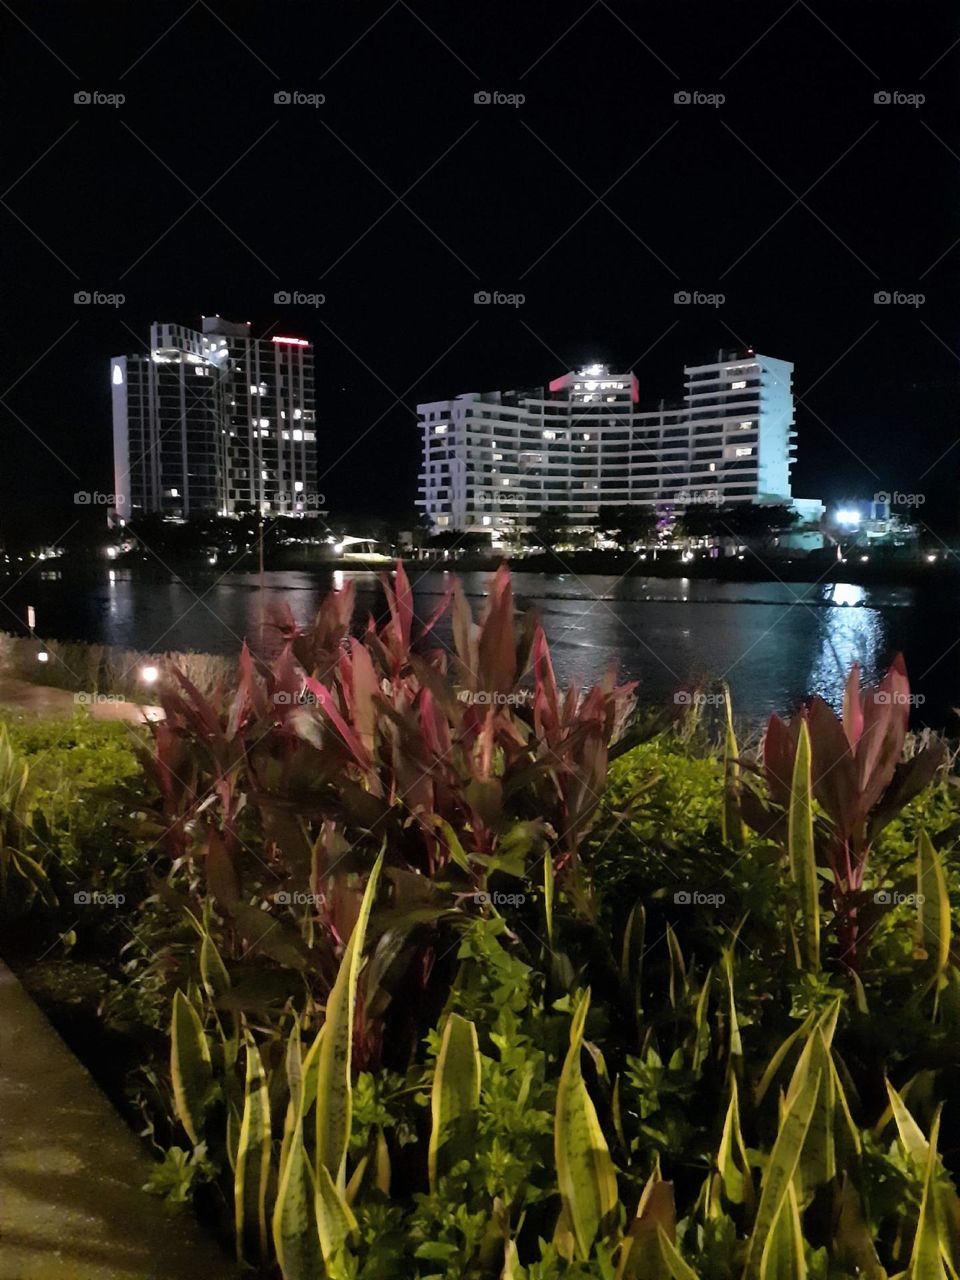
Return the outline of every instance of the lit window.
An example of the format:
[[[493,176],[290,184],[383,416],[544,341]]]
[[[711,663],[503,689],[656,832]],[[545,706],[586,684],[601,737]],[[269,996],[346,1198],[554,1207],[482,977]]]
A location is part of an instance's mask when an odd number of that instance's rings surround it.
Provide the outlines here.
[[[178,488],[171,488],[169,492],[169,496],[176,498],[180,496]]]
[[[550,430],[544,430],[542,433],[542,437],[547,440],[555,440],[557,437],[557,432]]]
[[[293,419],[298,420],[302,418],[302,409],[296,407],[293,411]]]
[[[499,461],[503,459],[503,453],[493,453],[493,461]]]
[[[269,478],[267,470],[261,470],[261,479],[265,481]]]
[[[716,469],[716,464],[712,462],[709,465],[709,471],[714,472]]]
[[[294,490],[299,493],[303,491],[303,481],[294,481]]]
[[[262,428],[268,428],[270,424],[270,420],[266,418],[260,418],[259,421],[259,426]]]
[[[485,526],[490,526],[492,522],[492,518],[489,516],[482,516],[482,524]]]
[[[293,440],[297,442],[303,441],[304,437],[304,433],[302,429],[294,429],[292,435]]]
[[[123,373],[120,365],[114,365],[112,380],[114,385],[122,385],[123,381]]]
[[[502,480],[502,484],[507,487],[510,483],[510,478],[508,477],[503,477]]]
[[[731,389],[745,389],[747,384],[745,380],[739,380],[731,382]]]
[[[441,515],[437,517],[437,521],[438,525],[443,526],[447,526],[449,523],[449,515]]]
[[[256,386],[251,384],[249,387],[249,391],[250,395],[259,395],[259,388]]]
[[[434,434],[439,435],[445,434],[448,428],[447,424],[437,424],[434,428]]]
[[[737,457],[743,457],[752,455],[752,450],[749,446],[744,448],[737,448],[735,452]]]
[[[584,433],[583,438],[585,440],[590,440],[591,437],[590,433]]]
[[[751,429],[754,425],[752,421],[741,421],[739,424],[739,429],[744,430]]]

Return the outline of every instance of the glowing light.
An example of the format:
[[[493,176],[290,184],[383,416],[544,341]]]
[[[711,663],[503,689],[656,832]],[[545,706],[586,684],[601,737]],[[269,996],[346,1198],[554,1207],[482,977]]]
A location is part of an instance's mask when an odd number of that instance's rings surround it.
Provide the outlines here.
[[[157,667],[152,665],[146,665],[141,668],[140,673],[141,680],[146,684],[150,685],[155,683],[160,675]]]
[[[49,654],[46,650],[42,650],[38,652],[37,657],[38,662],[43,663],[47,663],[49,660]]]
[[[310,345],[308,340],[296,337],[292,337],[274,336],[271,340],[275,343],[305,347]]]
[[[121,367],[118,363],[113,369],[112,381],[114,385],[122,385],[123,381],[123,372]]]
[[[836,523],[856,528],[861,522],[861,517],[860,512],[855,509],[839,509],[836,514]]]

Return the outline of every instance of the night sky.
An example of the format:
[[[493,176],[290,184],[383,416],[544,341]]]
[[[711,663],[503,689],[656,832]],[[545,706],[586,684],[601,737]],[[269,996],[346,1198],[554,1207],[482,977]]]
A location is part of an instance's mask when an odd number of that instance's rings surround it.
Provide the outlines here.
[[[794,493],[836,499],[887,490],[924,495],[921,517],[945,533],[955,526],[958,506],[958,266],[960,262],[960,135],[957,107],[960,19],[955,5],[928,3],[627,4],[625,0],[526,5],[223,3],[38,5],[4,4],[4,343],[0,531],[38,511],[53,538],[77,519],[72,492],[113,487],[108,357],[143,349],[152,319],[198,324],[202,311],[252,321],[254,333],[307,335],[316,345],[321,483],[332,515],[412,512],[419,460],[414,404],[466,391],[539,384],[587,360],[636,371],[644,406],[682,394],[681,367],[741,342],[795,362],[799,444]],[[523,306],[475,306],[478,290],[525,295]],[[277,291],[325,295],[321,307],[275,305]],[[122,306],[73,304],[79,290],[125,295]],[[675,305],[676,291],[725,295],[722,305]],[[922,305],[874,303],[876,292],[924,295]],[[73,102],[76,92],[126,95],[122,105]],[[274,103],[275,94],[325,95],[323,105]],[[721,104],[675,102],[676,93],[725,96]],[[525,96],[525,102],[474,102],[478,93]],[[926,99],[875,103],[878,92]]]

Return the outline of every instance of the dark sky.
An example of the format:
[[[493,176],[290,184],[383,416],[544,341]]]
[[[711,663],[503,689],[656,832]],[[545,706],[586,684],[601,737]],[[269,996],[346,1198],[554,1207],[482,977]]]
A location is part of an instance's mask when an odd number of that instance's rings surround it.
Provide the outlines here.
[[[796,363],[799,445],[795,493],[836,498],[884,489],[925,495],[924,517],[949,528],[958,504],[958,343],[960,19],[955,5],[920,2],[627,3],[443,4],[417,0],[335,6],[279,0],[273,3],[4,4],[3,238],[5,331],[0,466],[0,529],[27,506],[65,529],[76,517],[73,490],[112,488],[109,356],[142,348],[152,319],[196,323],[201,311],[252,321],[256,332],[303,334],[316,342],[322,481],[331,512],[405,513],[415,497],[419,442],[412,405],[462,391],[537,384],[587,359],[635,368],[644,404],[681,393],[681,365],[739,341]],[[278,290],[324,294],[321,307],[275,306]],[[475,306],[476,290],[524,294],[523,306]],[[79,289],[126,296],[120,307],[74,305]],[[674,304],[678,290],[725,295],[722,306]],[[325,95],[323,106],[275,104],[278,91]],[[77,91],[126,95],[122,105],[74,104]],[[474,103],[478,91],[525,95],[522,105]],[[922,305],[874,303],[878,291],[925,295]],[[875,93],[924,94],[923,104],[875,103]],[[725,96],[721,105],[674,102],[678,92]]]

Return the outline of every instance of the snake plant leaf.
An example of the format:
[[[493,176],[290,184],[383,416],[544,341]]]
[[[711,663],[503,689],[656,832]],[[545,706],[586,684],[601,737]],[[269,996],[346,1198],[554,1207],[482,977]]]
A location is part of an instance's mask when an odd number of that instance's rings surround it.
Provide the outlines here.
[[[432,1193],[436,1193],[439,1177],[460,1160],[468,1158],[475,1145],[480,1093],[481,1062],[476,1026],[456,1013],[451,1013],[444,1029],[435,1068],[431,1096],[432,1125],[428,1153],[429,1184]]]
[[[192,1144],[197,1144],[212,1085],[212,1067],[210,1049],[199,1015],[190,1000],[178,989],[174,997],[171,1021],[171,1074],[177,1115]]]
[[[848,1175],[844,1174],[839,1193],[839,1208],[833,1243],[837,1263],[846,1270],[867,1280],[887,1280],[887,1274],[878,1257],[872,1234],[865,1220],[859,1195]]]
[[[555,888],[555,875],[552,855],[548,850],[544,857],[544,902],[545,922],[549,947],[553,947],[554,933],[554,923],[553,919]]]
[[[952,925],[948,889],[941,858],[925,830],[920,832],[916,865],[918,910],[916,934],[917,949],[933,959],[938,981],[946,971],[949,961]]]
[[[676,1211],[672,1183],[662,1179],[658,1157],[654,1168],[643,1190],[634,1219],[629,1226],[621,1247],[615,1280],[669,1280],[670,1273],[659,1244],[659,1237],[662,1232],[672,1244],[676,1234]]]
[[[312,1169],[304,1147],[303,1120],[298,1114],[284,1167],[280,1176],[277,1198],[272,1219],[272,1232],[276,1256],[285,1280],[313,1280],[322,1273],[315,1204],[315,1189]]]
[[[680,945],[672,926],[668,923],[665,929],[669,963],[669,998],[672,1007],[676,1008],[678,996],[686,992],[688,983],[686,966]]]
[[[212,1006],[227,1054],[226,1059],[228,1068],[236,1062],[239,1040],[239,1031],[237,1019],[233,1014],[218,1007],[218,1003],[231,992],[231,983],[229,974],[210,932],[204,931],[200,952],[200,971],[203,988]]]
[[[805,721],[801,723],[792,776],[788,814],[788,857],[791,876],[798,890],[801,910],[801,951],[806,968],[814,973],[818,972],[820,963],[820,920],[819,891],[814,840],[812,783],[811,779],[812,757],[809,729]]]
[[[938,1110],[932,1125],[925,1165],[923,1190],[919,1215],[907,1273],[908,1280],[949,1280],[944,1261],[944,1249],[938,1224],[937,1199],[938,1154],[937,1149],[940,1115]]]
[[[315,1207],[317,1230],[319,1235],[321,1252],[325,1262],[330,1262],[344,1247],[349,1237],[357,1228],[357,1222],[347,1202],[335,1184],[325,1164],[321,1163],[317,1166]]]
[[[807,1272],[798,1200],[794,1184],[790,1183],[762,1251],[760,1269],[761,1280],[806,1280]]]
[[[816,1010],[809,1013],[802,1024],[793,1031],[781,1044],[772,1057],[754,1091],[754,1106],[759,1107],[766,1093],[790,1051],[798,1041],[809,1035],[817,1019]]]
[[[811,1075],[820,1079],[813,1110],[795,1176],[795,1190],[801,1203],[805,1204],[812,1198],[816,1188],[832,1180],[836,1173],[835,1119],[836,1115],[835,1072],[822,1029],[818,1024],[802,1052],[788,1090],[787,1101],[801,1092]]]
[[[722,957],[727,989],[728,1033],[730,1064],[732,1070],[737,1070],[743,1058],[743,1049],[735,998],[735,992],[733,970],[733,954],[732,947],[723,949]]]
[[[694,1018],[692,1066],[695,1075],[699,1076],[711,1045],[710,1023],[708,1018],[709,1002],[713,976],[713,966],[707,970],[697,1001]]]
[[[764,1172],[755,1222],[748,1246],[743,1276],[745,1280],[759,1280],[763,1251],[792,1184],[816,1105],[821,1083],[821,1072],[806,1071],[797,1089],[791,1089],[784,1106],[778,1133]]]
[[[741,786],[741,767],[739,761],[739,750],[733,726],[732,711],[732,702],[729,689],[724,686],[725,719],[726,723],[723,759],[724,789],[724,801],[721,818],[722,839],[730,848],[738,849],[743,846],[744,829],[740,806]]]
[[[270,1102],[266,1075],[259,1052],[253,1039],[248,1036],[246,1040],[246,1074],[244,1103],[234,1175],[235,1220],[238,1256],[242,1260],[247,1254],[246,1241],[256,1239],[259,1256],[265,1258],[267,1241],[266,1193],[270,1170],[271,1136]]]
[[[658,1241],[661,1257],[666,1267],[669,1280],[699,1280],[698,1276],[683,1259],[665,1231],[661,1228],[658,1233]]]
[[[338,974],[327,1001],[324,1035],[318,1052],[316,1096],[316,1150],[318,1197],[320,1193],[319,1166],[324,1165],[342,1191],[345,1184],[345,1167],[352,1117],[352,1040],[356,1001],[356,989],[362,958],[367,926],[376,892],[383,860],[381,852],[369,877],[356,923],[342,958]]]
[[[901,1144],[909,1157],[916,1162],[923,1163],[927,1160],[929,1144],[921,1129],[906,1106],[901,1095],[887,1080],[885,1084],[890,1104],[890,1111],[895,1122]]]
[[[581,1057],[585,1022],[591,997],[588,991],[580,998],[571,1023],[570,1044],[561,1074],[557,1094],[554,1133],[557,1176],[562,1202],[561,1223],[572,1234],[580,1259],[587,1260],[597,1236],[604,1228],[619,1203],[615,1171],[599,1122],[596,1111],[582,1076]]]
[[[730,1076],[731,1094],[725,1119],[717,1160],[717,1164],[725,1196],[732,1203],[745,1205],[751,1212],[755,1199],[754,1186],[740,1124],[738,1087],[735,1077]]]

